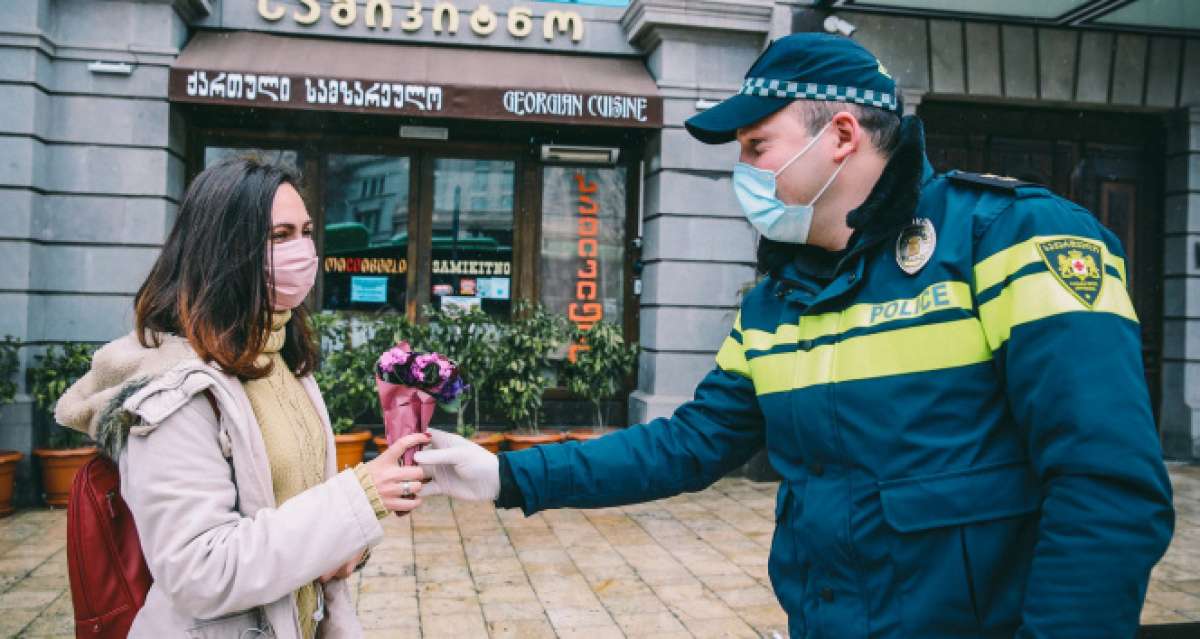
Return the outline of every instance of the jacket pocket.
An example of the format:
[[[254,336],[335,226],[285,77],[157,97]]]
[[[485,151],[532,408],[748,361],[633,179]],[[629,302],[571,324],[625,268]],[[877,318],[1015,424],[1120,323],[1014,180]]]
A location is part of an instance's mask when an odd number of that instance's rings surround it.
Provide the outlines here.
[[[1014,462],[959,471],[879,482],[883,518],[896,533],[891,554],[905,602],[904,624],[910,636],[928,636],[935,628],[967,636],[1012,633],[1018,620],[1029,560],[1041,497],[1037,481],[1026,462]]]
[[[191,627],[187,629],[186,636],[190,639],[270,639],[276,636],[258,609],[249,611],[237,613],[209,620],[199,620]]]
[[[809,562],[794,527],[803,506],[797,496],[798,492],[792,483],[785,479],[779,483],[775,514],[776,523],[768,561],[768,575],[777,599],[788,614],[790,628],[795,636],[803,636],[806,625],[804,613],[805,593],[809,570]]]
[[[942,527],[982,522],[1030,514],[1039,509],[1041,498],[1037,482],[1026,462],[1018,462],[988,466],[962,471],[879,482],[881,502],[885,519],[892,528],[901,533],[917,532]]]

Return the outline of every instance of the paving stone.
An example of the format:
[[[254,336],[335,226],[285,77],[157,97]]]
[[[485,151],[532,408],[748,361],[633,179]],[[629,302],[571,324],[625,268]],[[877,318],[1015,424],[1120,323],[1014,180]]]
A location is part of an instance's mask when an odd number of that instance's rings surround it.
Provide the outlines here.
[[[670,611],[665,604],[652,595],[648,596],[627,596],[605,597],[601,599],[604,606],[612,615],[626,615],[668,613]]]
[[[586,607],[545,608],[547,616],[556,630],[580,628],[595,626],[604,626],[612,624],[613,620],[607,611],[597,602],[596,606]]]
[[[418,614],[405,614],[395,610],[386,609],[359,613],[359,619],[365,631],[380,630],[388,630],[391,634],[379,633],[379,636],[388,636],[395,637],[401,629],[415,632],[419,632],[421,625],[421,620]]]
[[[485,637],[487,632],[481,614],[469,614],[439,615],[421,615],[421,634],[424,639],[461,639],[465,637]]]
[[[48,606],[64,592],[64,588],[53,590],[20,590],[14,588],[0,596],[0,611],[6,611],[19,608],[32,608],[40,610]]]
[[[7,637],[17,636],[19,632],[33,621],[39,616],[41,609],[37,608],[12,608],[8,609],[0,609],[0,636]]]
[[[687,631],[675,616],[668,612],[626,615],[614,614],[614,618],[622,630],[629,637],[661,637],[670,633],[683,633]]]
[[[553,639],[557,636],[549,622],[543,619],[535,619],[508,620],[489,622],[487,626],[492,639]]]
[[[366,637],[542,638],[673,637],[726,638],[786,636],[787,618],[771,591],[766,565],[773,529],[775,485],[727,477],[704,492],[639,505],[586,511],[565,509],[525,518],[517,511],[496,511],[490,504],[431,499],[411,517],[385,519],[386,538],[373,550],[372,562],[349,579]],[[24,511],[0,522],[0,636],[51,637],[70,633],[73,624],[65,569],[65,512]],[[1200,466],[1171,465],[1178,516],[1173,544],[1155,570],[1142,613],[1142,623],[1159,624],[1200,620]]]
[[[25,630],[22,634],[26,637],[57,636],[74,636],[75,628],[71,598],[69,592],[64,592],[36,618]]]
[[[384,576],[372,577],[362,576],[358,586],[359,593],[416,593],[416,578],[412,576],[401,577],[393,576]]]
[[[482,607],[484,619],[489,622],[521,620],[546,620],[545,610],[540,602],[533,601],[527,602],[484,603]]]
[[[619,627],[611,623],[610,624],[601,626],[593,626],[577,628],[554,628],[558,639],[626,639],[626,636]]]
[[[698,639],[759,639],[760,635],[756,631],[743,621],[736,617],[709,619],[685,618],[681,620],[689,632]]]
[[[428,597],[448,597],[452,598],[463,597],[477,597],[477,592],[475,584],[471,579],[460,580],[442,581],[424,583],[420,584],[417,590],[419,595],[423,598]]]

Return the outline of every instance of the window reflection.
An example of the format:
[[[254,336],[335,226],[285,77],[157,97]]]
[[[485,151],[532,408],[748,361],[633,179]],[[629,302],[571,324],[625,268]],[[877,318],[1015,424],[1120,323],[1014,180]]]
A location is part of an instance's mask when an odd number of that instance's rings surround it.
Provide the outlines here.
[[[406,301],[410,168],[410,159],[406,157],[331,154],[326,157],[324,195],[323,308],[328,309],[366,309],[392,308],[402,312]]]
[[[541,302],[549,309],[565,315],[580,328],[586,329],[602,319],[619,325],[623,322],[625,239],[626,173],[624,168],[574,167],[551,166],[543,169],[542,236],[540,267]]]
[[[434,161],[433,188],[431,301],[435,307],[476,307],[498,315],[508,315],[511,307],[511,290],[514,211],[514,162],[506,160],[490,160],[439,158]]]

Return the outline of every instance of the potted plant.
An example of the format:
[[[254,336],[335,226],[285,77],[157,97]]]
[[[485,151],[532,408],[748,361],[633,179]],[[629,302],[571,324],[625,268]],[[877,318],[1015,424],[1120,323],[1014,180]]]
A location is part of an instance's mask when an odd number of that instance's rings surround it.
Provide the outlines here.
[[[313,323],[314,331],[320,336],[322,349],[321,364],[313,376],[322,391],[330,417],[336,446],[337,470],[355,466],[363,460],[367,443],[372,439],[371,431],[357,426],[358,420],[371,409],[376,400],[373,371],[374,358],[369,347],[354,348],[354,325],[348,317],[330,313],[316,315]]]
[[[48,447],[33,449],[32,454],[41,461],[43,490],[46,503],[51,506],[67,506],[69,499],[70,491],[76,472],[97,455],[97,449],[84,434],[55,424],[48,443]],[[49,347],[43,355],[34,356],[37,364],[29,368],[30,392],[37,407],[48,413],[52,412],[54,406],[66,389],[88,371],[95,348],[89,344],[68,342],[62,345]]]
[[[0,344],[0,406],[11,403],[15,399],[17,385],[12,381],[19,367],[18,350],[21,342],[7,335]],[[15,471],[17,465],[24,456],[19,452],[10,450],[0,450],[0,518],[13,513],[12,501]]]
[[[480,430],[480,406],[483,395],[481,390],[487,388],[500,372],[503,362],[500,356],[500,344],[498,338],[501,333],[501,327],[494,319],[479,309],[442,311],[428,308],[425,315],[429,319],[430,349],[442,353],[457,362],[461,374],[468,386],[463,398],[462,407],[456,412],[456,428],[459,435],[468,438],[493,453],[498,453],[505,440],[502,432]],[[470,404],[473,409],[473,420],[467,421],[467,408]]]
[[[611,322],[599,321],[586,331],[576,330],[578,342],[586,347],[578,349],[575,362],[565,362],[560,381],[568,391],[589,401],[594,409],[594,428],[572,430],[567,435],[568,439],[582,441],[601,436],[606,430],[606,421],[602,410],[605,401],[614,398],[622,389],[637,360],[639,345],[627,343],[623,337],[621,327]]]
[[[539,305],[519,302],[514,310],[514,318],[499,335],[499,373],[491,386],[491,394],[500,412],[509,418],[516,431],[505,433],[510,450],[521,450],[535,445],[561,442],[564,438],[563,433],[542,433],[539,424],[544,392],[552,383],[554,355],[564,352],[570,336],[569,325],[565,317],[549,313]]]

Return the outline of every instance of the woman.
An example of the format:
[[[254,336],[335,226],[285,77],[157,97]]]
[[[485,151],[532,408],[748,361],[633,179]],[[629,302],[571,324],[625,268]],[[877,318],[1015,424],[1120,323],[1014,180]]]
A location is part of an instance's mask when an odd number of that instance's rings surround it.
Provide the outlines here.
[[[89,433],[120,466],[122,495],[130,507],[154,583],[131,629],[133,637],[340,637],[361,635],[345,579],[384,533],[379,521],[391,511],[408,512],[419,505],[422,470],[398,465],[398,458],[407,447],[428,442],[424,436],[408,436],[372,462],[337,473],[333,436],[323,400],[311,376],[318,355],[302,304],[314,281],[317,264],[310,219],[296,188],[297,178],[287,170],[249,158],[227,160],[202,172],[188,189],[167,242],[135,299],[136,330],[97,351],[90,372],[63,395],[55,412],[59,422]]]

